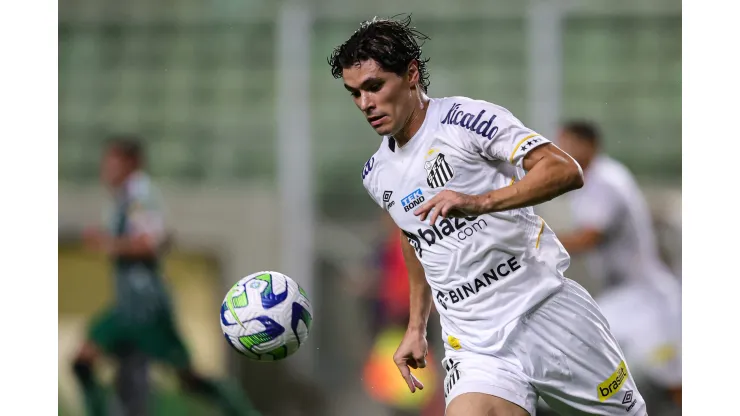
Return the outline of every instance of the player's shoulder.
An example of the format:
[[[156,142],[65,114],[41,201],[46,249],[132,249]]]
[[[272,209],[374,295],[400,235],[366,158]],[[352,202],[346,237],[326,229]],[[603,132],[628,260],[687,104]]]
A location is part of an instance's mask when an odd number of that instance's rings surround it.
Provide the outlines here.
[[[574,197],[581,198],[585,201],[589,201],[593,199],[602,199],[614,202],[621,201],[621,203],[628,204],[631,199],[638,197],[639,192],[639,188],[635,179],[627,167],[620,162],[607,156],[601,155],[591,162],[586,172],[585,176],[584,187],[576,192]]]
[[[466,112],[476,116],[482,112],[499,117],[504,116],[508,117],[513,116],[510,110],[503,106],[489,101],[471,98],[464,96],[451,96],[438,99],[441,109],[441,122],[444,124],[453,124],[456,114],[461,114],[461,118]]]
[[[498,130],[505,127],[509,124],[520,122],[506,107],[487,101],[463,96],[452,96],[438,99],[440,108],[439,115],[439,122],[441,126],[462,131],[467,130],[492,139]]]
[[[362,182],[368,193],[377,204],[381,205],[381,193],[380,180],[379,176],[384,166],[393,152],[393,147],[395,143],[391,137],[384,136],[378,150],[366,161],[362,167]]]
[[[599,155],[592,163],[589,169],[591,174],[589,175],[594,182],[602,186],[610,185],[613,186],[621,186],[628,185],[635,181],[633,175],[626,166],[617,160],[605,155]]]
[[[384,136],[378,149],[363,165],[361,175],[364,186],[370,190],[372,185],[376,182],[377,174],[387,157],[386,147],[395,144],[391,142],[392,138]]]

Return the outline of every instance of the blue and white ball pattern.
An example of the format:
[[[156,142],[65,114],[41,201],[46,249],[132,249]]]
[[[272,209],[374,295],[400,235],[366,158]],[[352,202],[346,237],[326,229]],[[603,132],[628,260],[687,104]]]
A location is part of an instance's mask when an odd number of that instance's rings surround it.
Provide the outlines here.
[[[262,361],[272,361],[284,359],[296,352],[307,339],[311,328],[313,317],[312,306],[305,291],[291,278],[278,272],[265,271],[252,274],[241,279],[228,292],[221,306],[221,325],[225,338],[234,349],[251,359]]]

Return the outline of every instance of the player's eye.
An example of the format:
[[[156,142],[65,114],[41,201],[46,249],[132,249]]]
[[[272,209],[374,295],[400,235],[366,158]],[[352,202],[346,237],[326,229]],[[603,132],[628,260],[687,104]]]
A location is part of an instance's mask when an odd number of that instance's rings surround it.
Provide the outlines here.
[[[355,98],[358,98],[360,96],[360,92],[358,91],[350,91],[350,95]]]
[[[367,90],[374,93],[380,91],[381,87],[382,89],[383,84],[379,83],[375,83],[375,84],[370,85]]]

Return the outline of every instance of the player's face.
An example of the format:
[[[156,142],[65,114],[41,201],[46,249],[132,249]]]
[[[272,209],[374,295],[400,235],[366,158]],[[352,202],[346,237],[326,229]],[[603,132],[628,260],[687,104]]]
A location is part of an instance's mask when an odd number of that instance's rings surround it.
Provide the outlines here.
[[[565,130],[561,130],[558,139],[557,144],[561,149],[572,157],[582,166],[588,165],[595,153],[594,146],[575,136],[572,132]]]
[[[402,129],[409,118],[413,109],[415,94],[412,86],[414,85],[413,72],[408,76],[401,77],[394,73],[385,71],[373,60],[366,60],[343,70],[344,86],[350,93],[356,106],[360,109],[368,122],[379,135],[393,135]]]
[[[104,153],[101,165],[101,179],[106,186],[113,188],[119,187],[125,180],[130,170],[130,164],[122,154],[115,149],[109,149]]]

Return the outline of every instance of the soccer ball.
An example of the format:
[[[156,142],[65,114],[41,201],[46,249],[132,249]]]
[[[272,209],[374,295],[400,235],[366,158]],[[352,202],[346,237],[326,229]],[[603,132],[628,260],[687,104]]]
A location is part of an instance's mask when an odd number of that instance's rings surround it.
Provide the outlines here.
[[[253,360],[266,361],[274,361],[283,359],[293,354],[307,339],[312,323],[312,307],[305,291],[290,277],[273,271],[265,271],[252,274],[241,279],[230,289],[222,303],[220,317],[222,330],[228,343],[240,353]]]

